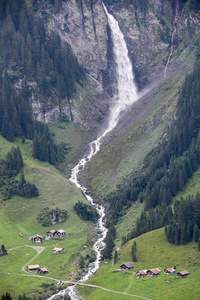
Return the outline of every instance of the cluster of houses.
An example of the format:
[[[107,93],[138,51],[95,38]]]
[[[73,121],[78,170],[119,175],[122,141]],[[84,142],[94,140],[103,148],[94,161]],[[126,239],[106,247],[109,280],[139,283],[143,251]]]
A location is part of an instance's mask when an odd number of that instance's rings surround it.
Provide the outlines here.
[[[29,272],[37,271],[39,275],[40,274],[44,274],[48,273],[48,270],[44,267],[40,268],[39,264],[35,264],[37,265],[28,265],[27,268]]]
[[[58,229],[60,230],[51,230],[47,232],[46,231],[46,236],[45,240],[47,240],[52,237],[56,238],[60,238],[64,236],[66,236],[66,232],[62,229]],[[44,241],[42,236],[38,234],[34,235],[34,236],[29,238],[29,240],[37,243],[40,243]]]
[[[142,278],[147,275],[147,276],[154,277],[158,276],[161,272],[162,271],[157,268],[149,270],[144,270],[136,272],[136,277],[138,278]],[[189,272],[185,270],[186,271],[177,272],[176,277],[179,278],[183,278],[189,275]],[[176,269],[172,268],[166,268],[168,269],[164,269],[164,274],[171,274],[171,275],[176,273]]]
[[[50,238],[50,237],[54,237],[59,238],[65,236],[66,236],[66,232],[62,229],[58,229],[60,230],[51,230],[47,232],[46,231],[46,236]]]
[[[136,277],[139,278],[143,278],[145,276],[155,277],[159,275],[161,272],[162,271],[157,268],[153,268],[155,269],[145,270],[143,270],[136,272]],[[130,262],[129,262],[122,264],[120,267],[121,270],[123,270],[127,271],[133,269],[134,265]],[[177,278],[183,278],[189,275],[189,272],[185,270],[185,271],[178,272],[177,274],[176,274]],[[176,272],[176,269],[172,268],[166,268],[168,269],[164,269],[164,274],[175,274]]]

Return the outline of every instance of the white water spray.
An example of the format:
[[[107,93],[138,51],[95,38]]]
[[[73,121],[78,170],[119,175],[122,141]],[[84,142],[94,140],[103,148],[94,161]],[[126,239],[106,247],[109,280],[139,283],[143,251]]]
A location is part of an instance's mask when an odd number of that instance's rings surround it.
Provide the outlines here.
[[[82,158],[77,165],[73,168],[70,179],[77,187],[81,189],[89,202],[95,207],[99,214],[100,218],[98,219],[97,228],[100,233],[97,240],[93,246],[93,249],[96,254],[96,260],[88,266],[86,273],[78,282],[83,282],[89,279],[98,270],[101,259],[101,252],[105,246],[104,240],[106,236],[107,230],[105,227],[104,222],[105,212],[103,207],[95,203],[91,196],[87,193],[87,189],[78,181],[78,176],[85,166],[100,149],[101,141],[107,134],[115,128],[120,117],[120,113],[128,107],[132,105],[138,99],[136,86],[134,80],[132,66],[130,59],[129,59],[127,47],[122,33],[117,22],[112,15],[109,14],[104,4],[102,3],[105,12],[107,16],[109,25],[111,30],[111,35],[113,43],[113,48],[117,70],[117,92],[113,99],[113,103],[111,107],[108,121],[108,125],[103,134],[94,141],[90,143],[90,151],[87,157]],[[81,299],[76,294],[75,285],[68,288],[49,298],[48,300],[52,300],[58,297],[63,296],[67,293],[70,295],[72,300]]]
[[[172,28],[171,42],[170,45],[171,43],[169,54],[166,65],[164,71],[164,78],[166,78],[166,76],[168,65],[170,61],[172,55],[174,51],[174,43],[175,37],[177,30],[177,26],[179,18],[179,0],[176,0],[175,7],[175,16],[173,21]]]

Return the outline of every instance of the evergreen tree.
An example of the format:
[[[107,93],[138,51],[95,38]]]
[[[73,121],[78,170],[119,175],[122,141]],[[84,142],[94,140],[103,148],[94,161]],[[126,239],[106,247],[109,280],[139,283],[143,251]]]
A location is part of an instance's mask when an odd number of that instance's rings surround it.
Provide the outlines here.
[[[199,236],[199,230],[196,224],[194,226],[194,232],[193,237],[195,242],[198,242]]]
[[[183,245],[185,245],[187,243],[186,232],[186,224],[183,224],[181,228],[181,242],[179,242]]]
[[[4,294],[3,294],[1,298],[1,300],[12,300],[11,295],[8,293]]]
[[[1,248],[1,250],[4,255],[7,254],[7,250],[6,250],[4,245],[2,243]]]
[[[106,246],[103,251],[103,259],[109,259],[109,261],[112,257],[112,252],[115,245],[113,240],[112,235],[110,231],[107,232],[106,241]]]
[[[133,261],[137,261],[136,253],[137,251],[137,245],[135,240],[134,243],[132,246],[131,254],[132,258]]]
[[[79,259],[79,265],[82,270],[85,266],[85,264],[83,256],[81,255]]]
[[[116,249],[114,256],[114,263],[116,264],[118,260],[118,253]]]

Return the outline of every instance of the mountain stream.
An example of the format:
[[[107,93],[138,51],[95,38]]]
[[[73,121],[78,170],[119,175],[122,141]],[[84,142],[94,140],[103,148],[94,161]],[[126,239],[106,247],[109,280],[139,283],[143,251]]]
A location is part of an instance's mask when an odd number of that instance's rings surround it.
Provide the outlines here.
[[[89,265],[84,275],[78,282],[84,282],[90,278],[98,270],[101,259],[101,252],[105,246],[104,240],[106,236],[107,230],[104,223],[105,215],[104,207],[94,202],[92,198],[85,187],[79,182],[78,177],[79,173],[83,170],[85,166],[100,149],[101,142],[104,137],[115,128],[120,117],[120,113],[132,104],[138,99],[137,89],[134,80],[132,65],[128,55],[128,52],[124,37],[120,29],[117,21],[108,11],[104,4],[102,3],[110,28],[116,65],[117,79],[117,90],[116,94],[113,98],[113,103],[110,108],[107,127],[101,135],[94,141],[89,144],[90,150],[88,155],[82,158],[76,166],[72,170],[70,179],[76,186],[82,190],[87,199],[95,208],[99,214],[99,218],[96,226],[99,233],[97,241],[94,243],[93,248],[96,254],[96,260]],[[76,293],[75,284],[63,290],[47,299],[52,300],[65,295],[66,294],[70,295],[71,299],[74,300],[81,299]]]

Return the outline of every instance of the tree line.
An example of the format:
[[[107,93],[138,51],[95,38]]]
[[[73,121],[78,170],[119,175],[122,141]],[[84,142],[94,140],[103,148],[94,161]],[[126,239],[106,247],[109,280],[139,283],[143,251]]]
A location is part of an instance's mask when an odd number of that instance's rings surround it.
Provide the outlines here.
[[[189,195],[185,199],[181,196],[180,202],[176,200],[174,207],[174,212],[173,216],[170,221],[168,226],[165,227],[165,234],[169,242],[177,245],[181,244],[183,245],[190,242],[193,238],[195,242],[198,242],[200,235],[200,194],[198,193],[194,196]]]
[[[145,210],[149,219],[152,211],[156,212],[155,207],[162,211],[162,205],[166,206],[170,206],[172,202],[172,197],[176,195],[178,191],[182,190],[195,171],[196,171],[200,163],[200,135],[199,131],[200,125],[200,107],[199,103],[200,77],[200,62],[197,61],[196,65],[191,73],[187,75],[179,95],[176,110],[176,118],[169,128],[166,136],[147,156],[144,161],[144,166],[141,170],[134,173],[122,183],[118,185],[117,190],[109,194],[105,199],[109,204],[107,224],[108,227],[117,223],[119,217],[125,214],[127,209],[134,203],[138,201],[145,203]],[[155,229],[155,226],[166,226],[165,219],[159,221],[160,225],[151,225],[154,223],[148,221],[149,225],[149,230]],[[136,230],[138,235],[140,230]],[[146,229],[141,231],[143,234]]]
[[[74,209],[81,219],[85,220],[89,220],[93,222],[95,222],[98,218],[99,216],[97,212],[93,207],[93,206],[86,204],[82,203],[84,202],[79,201],[74,205]]]
[[[19,147],[15,148],[16,147],[12,147],[10,151],[8,152],[6,156],[6,160],[2,160],[0,163],[0,190],[4,196],[4,200],[10,199],[13,195],[20,195],[20,196],[29,198],[33,197],[37,197],[39,194],[37,187],[33,184],[30,183],[25,180],[23,171],[22,170],[24,164],[23,161],[22,155]],[[20,176],[20,180],[17,180],[16,177],[19,172],[21,172]]]
[[[32,5],[27,5],[26,0],[3,0],[0,6],[0,129],[2,136],[12,143],[17,136],[23,136],[33,141],[33,157],[55,164],[60,162],[64,159],[63,147],[59,146],[55,144],[46,124],[42,124],[34,120],[32,114],[32,108],[29,100],[32,95],[39,96],[45,110],[49,98],[59,107],[60,113],[62,117],[62,110],[67,100],[70,107],[70,99],[76,91],[76,84],[82,85],[85,79],[85,74],[82,68],[73,54],[68,44],[62,45],[59,35],[53,32],[49,34],[45,28],[43,20],[35,15],[34,9],[35,1],[32,1]]]

